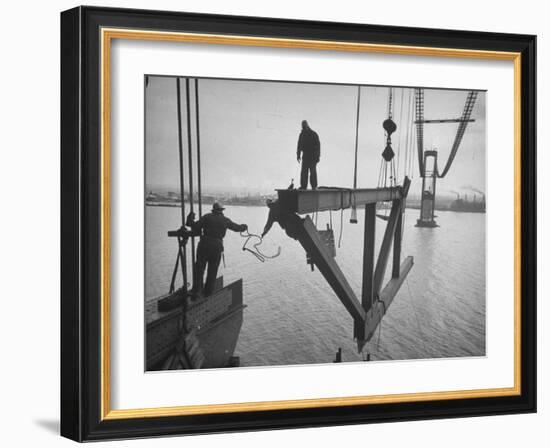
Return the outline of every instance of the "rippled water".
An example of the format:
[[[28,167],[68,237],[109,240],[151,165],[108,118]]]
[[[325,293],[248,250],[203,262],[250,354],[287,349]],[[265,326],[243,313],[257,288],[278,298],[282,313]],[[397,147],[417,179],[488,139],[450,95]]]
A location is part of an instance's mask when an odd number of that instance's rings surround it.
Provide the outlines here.
[[[250,254],[241,250],[244,239],[236,233],[229,232],[225,239],[225,267],[221,264],[219,273],[223,275],[226,283],[242,277],[244,284],[244,301],[248,306],[244,311],[244,322],[235,354],[240,356],[242,366],[276,365],[332,362],[338,347],[342,348],[344,361],[358,361],[369,351],[372,360],[478,356],[485,355],[485,214],[437,212],[437,221],[441,227],[434,229],[414,227],[419,210],[407,209],[402,256],[413,255],[415,264],[376,333],[362,354],[358,354],[353,337],[353,320],[318,271],[311,272],[305,260],[305,254],[300,244],[291,239],[275,224],[262,245],[262,250],[267,254],[276,252],[278,245],[282,250],[280,257],[262,263]],[[166,231],[178,228],[181,217],[179,208],[159,207],[146,207],[146,300],[167,292],[176,254],[176,242],[166,236]],[[359,224],[349,224],[349,209],[343,215],[343,230],[341,247],[337,249],[337,261],[357,295],[361,296],[363,233],[362,213],[358,212]],[[248,223],[251,233],[261,233],[267,214],[266,207],[227,206],[225,214],[238,223]],[[341,212],[333,212],[332,217],[336,241],[340,235]],[[377,219],[376,240],[379,245],[386,222]],[[329,219],[329,212],[318,215],[318,228],[324,229]]]

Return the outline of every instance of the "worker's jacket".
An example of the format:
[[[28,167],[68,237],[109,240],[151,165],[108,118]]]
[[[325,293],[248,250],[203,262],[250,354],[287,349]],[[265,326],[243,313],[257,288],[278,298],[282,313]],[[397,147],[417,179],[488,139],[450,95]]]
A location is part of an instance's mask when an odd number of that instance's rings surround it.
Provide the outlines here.
[[[300,156],[302,152],[304,154],[302,156],[304,163],[315,163],[319,162],[320,158],[320,141],[317,133],[310,128],[302,129],[299,138],[297,148],[297,156]]]
[[[223,238],[225,237],[227,229],[237,232],[241,232],[246,230],[246,226],[237,224],[232,221],[228,218],[224,216],[222,212],[213,212],[203,215],[199,220],[194,222],[188,220],[187,225],[191,227],[193,234],[201,236],[201,242],[211,245],[223,250]]]
[[[277,222],[281,228],[285,231],[288,236],[294,239],[298,239],[301,226],[303,220],[297,215],[293,213],[284,212],[278,200],[275,200],[269,207],[269,211],[268,218],[263,231],[262,237],[266,235],[270,230],[273,224]]]

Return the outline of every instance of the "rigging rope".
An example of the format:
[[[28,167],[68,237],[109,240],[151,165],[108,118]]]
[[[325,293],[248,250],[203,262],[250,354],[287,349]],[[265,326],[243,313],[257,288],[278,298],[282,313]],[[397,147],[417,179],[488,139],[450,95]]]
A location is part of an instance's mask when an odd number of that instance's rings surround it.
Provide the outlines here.
[[[343,224],[344,210],[342,206],[340,215],[340,231],[338,243],[338,248],[340,248],[343,234]]]
[[[388,176],[389,178],[389,187],[395,187],[397,178],[397,174],[395,162],[395,153],[392,148],[391,135],[397,130],[397,126],[392,119],[394,110],[393,93],[394,95],[393,88],[390,87],[388,91],[388,110],[387,108],[388,117],[382,124],[385,134],[384,138],[385,148],[382,153],[381,163],[380,167],[378,183],[378,188],[388,188]],[[378,210],[385,205],[381,202],[377,202],[376,206]],[[384,216],[378,216],[385,219],[387,217],[387,207]]]
[[[361,90],[361,86],[358,86],[357,106],[356,119],[355,147],[354,173],[354,177],[353,188],[356,189],[357,187],[357,175],[358,153],[358,148],[359,126],[360,108]],[[354,202],[352,208],[350,219],[350,223],[354,224],[357,223],[357,212],[356,207]]]
[[[184,183],[183,146],[182,123],[181,96],[181,81],[179,77],[176,80],[176,91],[177,113],[178,144],[179,166],[181,205],[181,214],[182,228],[185,224],[185,205],[184,196],[185,190]],[[178,259],[181,258],[181,266],[183,282],[183,288],[186,289],[187,285],[187,274],[186,251],[186,247],[184,244],[182,249],[178,249]]]
[[[400,131],[398,141],[397,147],[398,145],[397,162],[397,176],[399,176],[400,161],[401,157],[400,158],[403,135]],[[403,111],[404,93],[404,89],[402,87],[401,91],[399,120],[400,126],[403,122]],[[397,177],[396,181],[398,182],[399,177]]]
[[[186,105],[187,137],[188,153],[189,191],[188,195],[190,212],[194,213],[193,171],[192,150],[191,120],[190,88],[189,78],[185,78],[186,92]],[[192,271],[193,279],[195,275],[195,239],[192,235],[191,240],[191,251]],[[182,193],[182,203],[185,199]]]
[[[358,152],[358,146],[359,126],[360,108],[361,90],[361,86],[358,86],[357,99],[356,123],[355,144],[355,150],[354,173],[354,179],[353,188],[356,189],[357,187],[357,174]]]
[[[403,137],[405,149],[405,158],[403,166],[403,178],[408,177],[410,146],[410,134],[411,126],[410,105],[410,89],[407,97],[408,102],[407,107],[405,112],[406,114],[406,129]],[[398,165],[400,162],[398,158]]]
[[[416,135],[416,129],[414,125],[413,119],[414,113],[414,99],[413,90],[410,93],[410,109],[411,113],[410,126],[411,131],[410,138],[410,142],[409,165],[409,172],[411,176],[411,180],[414,176],[414,143]]]
[[[378,181],[377,186],[380,187],[382,186],[382,177],[383,171],[384,159],[382,158],[380,159],[379,172]]]
[[[387,114],[389,119],[392,119],[393,115],[393,88],[389,88],[388,110],[388,112]]]
[[[200,138],[200,123],[199,119],[200,115],[199,110],[199,82],[198,78],[195,78],[195,102],[196,124],[196,135],[197,157],[197,183],[198,181],[197,190],[198,202],[199,220],[202,216],[202,190],[201,167],[201,161]]]
[[[384,187],[387,187],[388,169],[387,164],[390,163],[390,186],[395,186],[395,154],[391,145],[391,135],[396,131],[397,127],[393,119],[393,88],[389,88],[388,99],[388,118],[383,123],[383,127],[386,133],[385,140],[385,148],[382,154],[382,156],[385,162],[384,171]]]
[[[253,255],[262,263],[269,259],[273,259],[278,257],[281,253],[281,247],[279,246],[276,254],[272,255],[267,255],[262,252],[258,247],[263,243],[263,239],[260,235],[254,234],[249,233],[251,232],[245,231],[240,233],[241,237],[246,238],[241,250],[250,252]],[[258,240],[258,242],[252,244],[254,250],[247,247],[249,241],[254,238]]]

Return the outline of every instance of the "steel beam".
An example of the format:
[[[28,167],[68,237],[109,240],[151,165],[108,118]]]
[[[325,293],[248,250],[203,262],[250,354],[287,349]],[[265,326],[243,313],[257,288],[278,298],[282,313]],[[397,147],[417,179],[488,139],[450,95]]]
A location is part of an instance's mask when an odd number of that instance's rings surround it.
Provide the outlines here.
[[[362,305],[366,312],[370,309],[374,300],[373,287],[374,283],[374,264],[375,242],[376,212],[376,204],[366,204],[365,209],[364,247],[363,258],[363,269],[362,284],[363,288],[362,293]]]
[[[375,296],[379,294],[381,288],[388,262],[390,250],[396,227],[398,217],[401,213],[402,205],[401,201],[397,200],[393,202],[393,203],[380,249],[374,276],[374,292]]]
[[[411,181],[406,176],[402,188],[403,199],[393,201],[392,207],[378,257],[374,278],[374,294],[376,295],[380,293],[381,288],[387,266],[391,244],[394,243],[394,263],[400,259],[401,245],[402,213],[404,205],[404,201],[408,194]],[[394,265],[392,276],[399,276],[399,268]]]
[[[335,260],[322,240],[314,224],[310,218],[306,217],[303,221],[303,232],[299,232],[298,240],[304,248],[347,310],[356,321],[365,322],[366,312],[362,307],[355,294]]]
[[[278,190],[283,213],[293,214],[296,219],[288,220],[287,232],[297,239],[354,320],[354,335],[357,340],[358,350],[361,351],[376,329],[413,265],[413,257],[407,257],[403,263],[399,265],[401,255],[403,208],[410,185],[410,178],[405,178],[403,185],[398,187],[379,189],[344,190],[338,189],[304,190]],[[363,275],[362,281],[363,286],[361,303],[357,298],[336,261],[324,242],[310,217],[303,219],[297,218],[296,213],[308,213],[326,210],[339,210],[354,205],[365,205],[365,211]],[[380,201],[392,201],[392,208],[386,227],[376,266],[374,257],[375,243],[376,203]],[[389,258],[392,241],[394,245],[392,277],[381,292],[382,285]]]
[[[365,205],[364,243],[363,254],[362,294],[362,307],[367,313],[370,309],[374,301],[374,291],[373,287],[374,275],[375,234],[376,222],[376,203]],[[361,350],[364,343],[365,337],[364,331],[365,327],[364,323],[356,320],[354,323],[354,337],[357,338],[359,350]]]
[[[400,212],[397,219],[395,231],[394,235],[393,250],[393,257],[392,278],[397,278],[400,274],[400,270],[402,241],[403,219],[403,203]]]
[[[415,120],[414,124],[420,124],[418,123],[427,124],[450,123],[476,122],[475,121],[475,119],[466,119],[457,118],[453,119],[442,119],[420,120]]]
[[[394,298],[401,287],[413,265],[413,256],[407,256],[401,265],[399,277],[391,279],[380,294],[379,299],[373,306],[367,315],[365,330],[364,330],[366,337],[364,342],[368,342],[372,337],[383,316],[386,314]]]
[[[390,187],[388,188],[354,189],[341,189],[323,188],[315,190],[277,190],[279,201],[283,210],[288,213],[307,214],[322,211],[346,209],[352,206],[361,206],[378,202],[397,200],[403,198],[402,187]]]

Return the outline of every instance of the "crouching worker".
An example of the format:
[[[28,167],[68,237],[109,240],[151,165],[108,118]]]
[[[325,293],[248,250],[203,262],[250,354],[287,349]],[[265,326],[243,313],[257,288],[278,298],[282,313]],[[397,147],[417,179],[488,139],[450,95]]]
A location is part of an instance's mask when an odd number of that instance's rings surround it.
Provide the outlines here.
[[[280,204],[279,200],[266,199],[266,204],[269,209],[268,218],[261,236],[263,239],[270,230],[276,221],[288,236],[294,239],[299,239],[300,233],[302,227],[303,219],[293,213],[288,213],[283,210]]]
[[[207,274],[204,292],[205,297],[213,293],[218,269],[223,251],[223,238],[225,237],[227,229],[237,232],[241,232],[249,229],[246,224],[237,224],[232,221],[223,214],[224,208],[217,202],[213,204],[212,212],[204,215],[197,221],[195,221],[195,215],[192,211],[188,216],[185,224],[192,229],[193,235],[201,237],[198,244],[192,292],[196,294],[200,293],[203,289],[204,273],[207,267]]]

